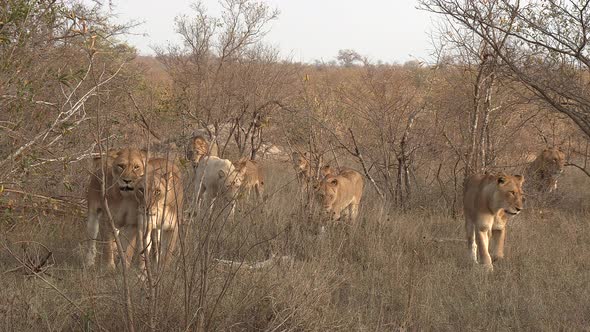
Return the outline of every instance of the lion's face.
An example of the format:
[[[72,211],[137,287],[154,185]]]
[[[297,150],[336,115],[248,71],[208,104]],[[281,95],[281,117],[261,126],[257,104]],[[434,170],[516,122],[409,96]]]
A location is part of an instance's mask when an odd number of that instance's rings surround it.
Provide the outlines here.
[[[302,154],[297,152],[293,152],[292,157],[293,166],[297,172],[302,172],[309,168],[309,162],[307,157],[307,153]]]
[[[329,176],[336,175],[337,172],[335,168],[334,168],[329,165],[324,165],[326,166],[321,167],[320,172],[321,177],[324,178]]]
[[[243,169],[237,170],[235,168],[228,172],[224,170],[219,170],[218,174],[219,178],[223,181],[224,185],[225,192],[234,197],[236,196],[244,180],[244,176],[246,169],[245,166]]]
[[[329,213],[333,213],[335,203],[336,203],[338,187],[338,179],[335,177],[329,177],[318,183],[314,184],[314,188],[316,191],[316,197],[318,201],[322,206],[324,212]]]
[[[149,174],[147,179],[145,180],[138,181],[136,188],[135,193],[141,213],[145,212],[151,221],[157,221],[153,218],[162,218],[166,207],[166,202],[170,202],[175,203],[176,197],[174,182],[174,178],[172,173],[167,173],[163,174],[157,172]],[[169,206],[168,208],[174,208],[174,206]]]
[[[525,199],[523,195],[522,186],[524,181],[524,177],[520,175],[516,175],[512,176],[504,174],[499,174],[497,181],[497,190],[494,196],[494,200],[493,204],[498,208],[504,209],[507,214],[514,215],[518,214],[522,210]]]
[[[193,164],[195,167],[201,158],[209,153],[209,145],[207,141],[203,136],[197,136],[192,139],[189,149],[187,157]]]
[[[565,163],[565,154],[556,148],[550,148],[552,149],[547,149],[543,151],[541,156],[543,168],[546,170],[551,177],[556,177],[562,174],[564,169]]]
[[[118,152],[117,156],[113,162],[112,173],[121,193],[124,194],[132,193],[138,181],[145,173],[146,153],[138,149],[130,148],[126,148]]]

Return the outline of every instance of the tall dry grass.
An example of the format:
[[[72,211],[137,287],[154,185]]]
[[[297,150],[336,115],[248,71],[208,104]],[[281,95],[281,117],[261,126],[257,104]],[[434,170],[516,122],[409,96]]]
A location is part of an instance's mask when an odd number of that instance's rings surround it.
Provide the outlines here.
[[[462,220],[441,215],[432,204],[419,203],[406,213],[397,211],[367,188],[358,222],[353,225],[333,225],[323,234],[317,233],[317,217],[309,212],[299,194],[293,172],[283,163],[266,163],[268,200],[260,208],[254,200],[240,203],[235,220],[210,218],[202,214],[187,219],[184,235],[184,249],[180,249],[172,268],[161,273],[157,288],[156,330],[184,330],[187,324],[194,331],[198,312],[203,309],[206,330],[242,331],[425,330],[587,330],[590,326],[590,246],[589,203],[590,181],[570,168],[561,183],[562,198],[548,206],[531,208],[509,222],[506,260],[497,263],[491,275],[468,262]],[[3,243],[9,248],[18,240],[38,241],[50,248],[57,263],[39,277],[23,275],[22,270],[7,272],[18,265],[5,249],[0,253],[0,330],[36,331],[47,330],[121,331],[126,329],[121,274],[82,268],[79,249],[86,239],[84,215],[80,212],[58,216],[38,211],[13,211],[5,209],[0,216]],[[134,272],[130,281],[138,331],[149,329],[149,290]],[[207,238],[210,262],[206,266],[206,290],[202,308],[198,308],[203,275],[200,266],[203,258],[201,248]],[[247,263],[267,260],[273,254],[292,258],[258,269],[249,269]],[[11,222],[17,214],[37,217],[24,222]],[[233,265],[222,263],[215,259],[233,260]]]

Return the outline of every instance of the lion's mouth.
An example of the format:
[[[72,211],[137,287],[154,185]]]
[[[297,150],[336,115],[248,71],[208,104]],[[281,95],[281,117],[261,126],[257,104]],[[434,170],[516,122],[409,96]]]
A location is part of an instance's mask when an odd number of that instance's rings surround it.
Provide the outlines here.
[[[134,188],[130,186],[122,186],[124,187],[120,187],[120,191],[125,192],[129,192],[134,190]]]
[[[518,211],[519,212],[514,212],[507,210],[505,210],[506,213],[510,215],[514,215],[513,216],[518,214],[520,212]]]

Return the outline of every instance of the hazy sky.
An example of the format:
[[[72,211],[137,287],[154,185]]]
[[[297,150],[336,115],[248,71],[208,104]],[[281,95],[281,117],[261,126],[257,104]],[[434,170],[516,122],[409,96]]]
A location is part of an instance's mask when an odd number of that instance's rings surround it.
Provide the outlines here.
[[[432,48],[428,34],[431,28],[431,15],[416,9],[417,0],[365,0],[361,1],[343,0],[263,0],[273,7],[280,10],[279,18],[270,25],[265,41],[279,48],[283,56],[292,56],[293,61],[312,61],[317,58],[326,61],[334,59],[339,49],[353,49],[373,60],[380,60],[388,62],[402,62],[414,59],[427,59]],[[151,0],[113,0],[119,21],[137,20],[145,22],[134,31],[147,37],[134,35],[128,37],[128,41],[137,47],[142,54],[152,54],[151,46],[162,46],[168,43],[181,43],[174,31],[174,18],[180,14],[190,15],[192,1],[174,0],[159,1]],[[217,0],[206,0],[202,3],[216,17],[220,9]]]

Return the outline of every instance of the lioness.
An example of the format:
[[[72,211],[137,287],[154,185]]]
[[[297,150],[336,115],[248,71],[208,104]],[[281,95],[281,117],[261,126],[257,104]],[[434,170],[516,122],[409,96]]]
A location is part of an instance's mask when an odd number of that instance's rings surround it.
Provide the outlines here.
[[[187,159],[196,167],[200,159],[204,156],[218,156],[218,148],[217,143],[213,142],[210,143],[208,139],[204,136],[199,133],[190,140],[187,156]]]
[[[328,176],[335,176],[341,174],[341,172],[350,171],[355,171],[351,169],[346,167],[335,167],[328,164],[326,164],[320,168],[320,174],[321,178],[324,178]]]
[[[292,159],[293,167],[295,170],[298,180],[300,184],[307,183],[312,179],[313,175],[310,159],[309,153],[305,152],[306,153],[292,152]]]
[[[183,199],[183,186],[181,172],[175,164],[163,158],[149,159],[146,175],[138,182],[135,192],[138,203],[138,248],[145,248],[145,259],[149,258],[152,245],[152,241],[157,244],[155,258],[158,263],[161,253],[163,253],[164,263],[168,262],[174,249],[178,237],[179,225],[182,217]],[[145,268],[145,261],[140,259],[140,268]],[[157,231],[152,233],[152,229]]]
[[[331,220],[335,221],[340,219],[342,214],[348,215],[352,221],[356,220],[358,213],[358,209],[363,193],[364,183],[363,176],[355,170],[348,169],[335,176],[329,175],[322,180],[315,187],[317,197],[322,206],[324,213],[328,214]]]
[[[103,242],[103,260],[108,268],[114,269],[115,265],[114,261],[113,244],[114,234],[109,221],[108,209],[116,228],[120,229],[130,224],[136,225],[137,219],[137,211],[138,205],[133,191],[138,182],[144,174],[147,156],[145,151],[132,148],[126,148],[119,151],[107,153],[105,167],[100,166],[91,173],[87,194],[88,213],[87,230],[91,240],[86,259],[86,265],[91,266],[95,264],[96,248],[96,240]],[[106,197],[106,205],[103,199],[102,194],[103,178]],[[126,235],[123,240],[133,239],[134,233]],[[128,255],[132,255],[132,251],[126,250]],[[129,243],[125,242],[125,247],[128,249]],[[96,166],[101,162],[95,161]]]
[[[235,163],[235,167],[238,172],[243,172],[243,177],[242,186],[245,191],[246,189],[246,195],[249,197],[252,188],[254,188],[257,196],[258,201],[263,199],[264,185],[264,179],[262,171],[257,161],[250,160],[244,156]]]
[[[528,186],[533,190],[537,192],[552,192],[557,189],[557,181],[559,176],[563,173],[565,164],[565,154],[557,148],[549,148],[542,151],[532,163],[528,166],[526,171]]]
[[[206,156],[201,159],[196,169],[196,184],[198,187],[198,193],[199,201],[204,200],[207,202],[208,206],[212,207],[213,202],[219,198],[225,201],[223,202],[231,205],[230,215],[233,215],[235,208],[235,200],[242,183],[245,170],[245,168],[239,171],[235,169],[234,165],[228,160],[213,156]]]
[[[494,260],[503,258],[503,252],[506,230],[507,215],[517,215],[523,208],[524,199],[522,189],[524,177],[520,175],[508,175],[504,173],[496,174],[486,174],[471,175],[464,181],[463,197],[465,225],[469,254],[474,261],[484,265],[487,269],[492,270],[492,258],[488,250],[491,235],[492,256]]]

